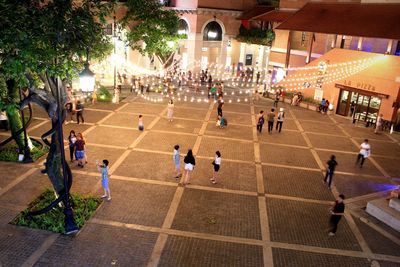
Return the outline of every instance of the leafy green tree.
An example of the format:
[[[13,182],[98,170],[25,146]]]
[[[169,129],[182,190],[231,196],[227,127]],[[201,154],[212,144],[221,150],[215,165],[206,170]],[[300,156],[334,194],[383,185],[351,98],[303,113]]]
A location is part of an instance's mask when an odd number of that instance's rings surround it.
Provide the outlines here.
[[[177,49],[177,42],[186,36],[178,33],[179,25],[179,18],[174,11],[164,9],[159,0],[127,0],[125,4],[127,10],[122,22],[122,26],[131,28],[127,35],[128,42],[131,48],[136,50],[144,56],[156,56],[164,67],[168,66],[172,62],[172,58]]]
[[[20,127],[21,119],[18,115],[10,117],[10,109],[15,111],[18,103],[16,96],[19,89],[29,87],[29,96],[22,106],[31,101],[45,108],[52,120],[53,130],[59,118],[56,113],[57,103],[57,76],[62,80],[60,92],[63,106],[67,98],[65,93],[64,84],[78,74],[86,60],[88,48],[90,51],[90,58],[101,58],[111,51],[112,46],[104,31],[105,19],[112,10],[114,1],[86,0],[79,1],[65,0],[22,0],[18,1],[0,0],[0,73],[8,89],[0,91],[2,97],[0,104],[4,109],[6,105],[10,124],[15,123],[15,128]],[[61,148],[64,144],[59,142],[60,131],[48,132],[51,139],[50,151],[47,158],[48,175],[55,189],[59,193],[64,190],[63,178],[61,174]],[[23,147],[23,140],[17,140],[18,145]]]

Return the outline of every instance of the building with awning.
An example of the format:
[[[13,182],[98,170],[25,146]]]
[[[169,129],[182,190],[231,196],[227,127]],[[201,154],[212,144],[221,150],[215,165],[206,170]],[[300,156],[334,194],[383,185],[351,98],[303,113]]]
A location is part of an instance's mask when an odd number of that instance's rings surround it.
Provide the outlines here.
[[[400,57],[396,56],[335,48],[304,67],[294,68],[288,70],[288,75],[278,84],[290,92],[301,92],[306,97],[313,98],[318,101],[324,98],[334,105],[334,113],[345,116],[354,116],[355,120],[374,122],[379,114],[383,114],[384,119],[394,121],[396,117],[397,108],[400,106]],[[350,108],[353,102],[355,106],[354,114],[351,114]]]

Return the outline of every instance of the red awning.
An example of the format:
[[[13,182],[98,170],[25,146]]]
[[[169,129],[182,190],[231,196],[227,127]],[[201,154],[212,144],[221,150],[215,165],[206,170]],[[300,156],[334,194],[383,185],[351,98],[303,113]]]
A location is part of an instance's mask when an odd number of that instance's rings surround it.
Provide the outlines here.
[[[365,4],[355,3],[329,3],[309,2],[302,8],[277,27],[277,29],[332,34],[340,34],[352,36],[391,39],[400,40],[400,4],[369,3]]]
[[[243,12],[241,16],[236,19],[241,20],[249,20],[253,18],[254,17],[258,16],[275,9],[274,7],[270,6],[256,6],[251,9],[244,12]]]
[[[272,10],[272,11],[262,14],[258,16],[253,17],[251,20],[264,21],[277,22],[281,22],[285,21],[292,16],[295,12],[296,11],[292,11]]]

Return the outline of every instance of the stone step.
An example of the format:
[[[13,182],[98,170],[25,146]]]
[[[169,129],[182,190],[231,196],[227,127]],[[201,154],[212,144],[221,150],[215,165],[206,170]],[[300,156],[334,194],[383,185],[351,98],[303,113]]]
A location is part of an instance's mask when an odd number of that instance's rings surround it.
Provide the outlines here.
[[[399,213],[400,211],[400,199],[391,199],[389,203],[389,207],[390,207],[398,211]]]
[[[369,201],[367,205],[366,212],[381,221],[388,225],[394,229],[400,232],[400,212],[390,207],[389,206],[389,201],[384,198],[380,198],[382,199],[378,199],[371,201]]]

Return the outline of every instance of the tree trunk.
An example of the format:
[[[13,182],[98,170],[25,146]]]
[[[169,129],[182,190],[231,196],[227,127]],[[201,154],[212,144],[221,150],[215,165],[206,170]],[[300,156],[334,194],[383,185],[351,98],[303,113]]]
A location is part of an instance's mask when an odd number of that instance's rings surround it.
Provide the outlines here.
[[[15,80],[11,79],[6,81],[7,87],[8,97],[11,101],[8,105],[6,112],[8,119],[11,133],[18,146],[20,154],[24,151],[25,144],[24,135],[23,131],[18,133],[19,129],[23,129],[22,119],[20,115],[19,110],[16,105],[12,104],[19,102],[18,89],[16,85]],[[28,135],[28,144],[31,143]]]

